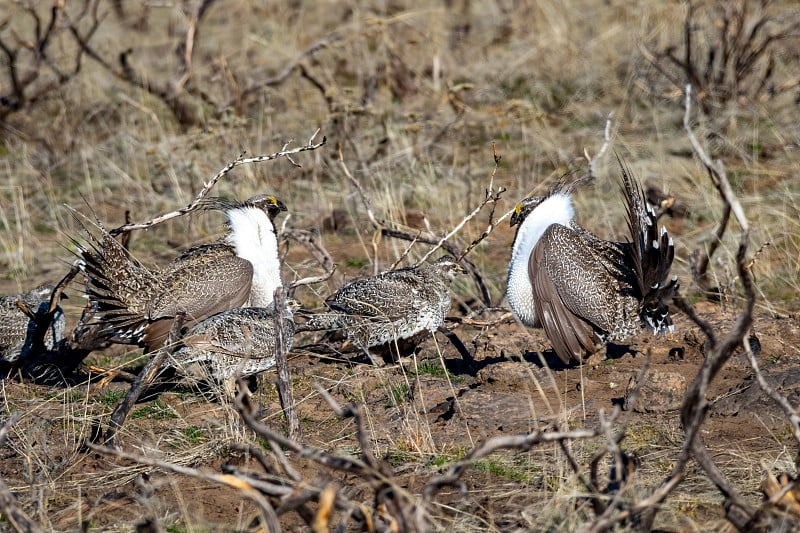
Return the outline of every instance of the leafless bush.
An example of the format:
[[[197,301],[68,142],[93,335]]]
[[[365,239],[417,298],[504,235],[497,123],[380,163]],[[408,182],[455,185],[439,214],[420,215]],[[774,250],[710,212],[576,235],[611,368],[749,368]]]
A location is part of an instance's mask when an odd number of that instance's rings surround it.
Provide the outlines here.
[[[695,88],[700,109],[706,115],[727,106],[765,100],[798,87],[800,79],[796,74],[789,78],[776,80],[776,57],[800,42],[800,19],[796,10],[787,4],[787,9],[782,12],[769,1],[737,0],[690,0],[683,2],[685,13],[683,24],[682,42],[670,44],[662,49],[654,50],[654,45],[643,44],[640,49],[645,58],[661,76],[671,84],[671,90],[680,93],[687,82]]]
[[[65,2],[56,0],[45,13],[35,2],[21,2],[4,14],[5,18],[0,23],[0,49],[4,56],[0,64],[0,123],[11,114],[27,110],[80,75],[84,51],[68,38],[72,34],[78,42],[89,43],[103,19],[97,15],[98,0],[84,0],[68,10]],[[91,21],[87,28],[84,21]]]
[[[214,97],[206,86],[208,79],[208,68],[196,68],[193,61],[195,48],[200,41],[200,26],[217,0],[202,0],[194,2],[183,2],[181,9],[183,28],[179,35],[169,37],[174,65],[164,65],[166,70],[173,69],[170,80],[167,75],[149,71],[140,71],[133,61],[137,51],[134,47],[118,51],[115,59],[95,48],[78,34],[75,27],[71,28],[83,51],[117,79],[147,92],[159,99],[169,108],[178,122],[185,127],[203,124],[209,114],[215,116],[230,108],[239,113],[243,112],[244,102],[252,98],[265,88],[282,84],[294,71],[303,69],[300,61],[339,39],[337,35],[322,38],[308,47],[274,76],[260,76],[248,85],[240,86],[241,72],[233,72],[227,64],[223,65],[227,96]],[[143,9],[133,27],[152,34],[158,30],[148,24],[149,9]],[[115,2],[113,6],[118,18],[124,22],[128,18],[121,2]]]
[[[139,72],[131,60],[134,49],[128,48],[119,52],[116,61],[110,60],[93,47],[87,40],[82,38],[75,25],[69,27],[83,51],[116,78],[144,90],[163,101],[172,112],[179,123],[185,126],[196,125],[202,123],[202,115],[199,111],[201,91],[193,81],[193,70],[192,66],[193,54],[200,24],[204,16],[215,0],[204,0],[191,6],[184,5],[185,25],[183,34],[174,40],[172,47],[177,60],[172,80],[168,81],[158,80],[162,76]]]

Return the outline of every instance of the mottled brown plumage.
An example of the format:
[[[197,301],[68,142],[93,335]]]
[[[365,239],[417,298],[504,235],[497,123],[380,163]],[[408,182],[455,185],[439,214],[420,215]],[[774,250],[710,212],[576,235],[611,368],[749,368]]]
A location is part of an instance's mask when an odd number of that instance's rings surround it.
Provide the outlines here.
[[[602,342],[622,342],[636,334],[644,323],[657,333],[673,327],[666,305],[677,287],[677,277],[670,278],[670,269],[674,253],[672,242],[664,229],[659,233],[654,212],[646,203],[640,186],[631,176],[629,170],[620,163],[622,171],[621,187],[625,198],[630,242],[613,242],[600,239],[574,221],[569,186],[558,185],[547,197],[527,198],[518,205],[511,220],[512,225],[519,224],[509,267],[507,297],[515,316],[527,327],[543,327],[556,353],[564,362],[579,361],[595,352]]]
[[[241,204],[217,201],[211,206],[225,210],[231,229],[221,241],[190,248],[165,268],[147,268],[129,254],[119,242],[101,227],[99,240],[91,236],[90,247],[82,247],[81,256],[87,277],[86,291],[99,321],[105,325],[113,342],[140,344],[149,352],[163,346],[175,316],[181,312],[186,313],[186,325],[190,326],[212,315],[246,305],[269,305],[274,289],[281,283],[277,251],[277,239],[272,221],[286,207],[276,197],[259,195]]]
[[[9,363],[14,363],[27,357],[32,347],[32,337],[36,324],[17,306],[20,301],[36,315],[45,315],[49,309],[52,287],[44,285],[30,291],[20,294],[0,297],[0,362]],[[65,328],[65,317],[59,306],[44,337],[45,349],[52,350],[63,337]]]
[[[354,281],[346,285],[325,301],[331,311],[316,315],[304,325],[304,329],[340,329],[359,348],[369,353],[369,349],[409,338],[419,343],[419,334],[436,331],[442,324],[451,306],[450,284],[457,275],[465,271],[452,257],[445,256],[424,267],[398,269]]]
[[[243,376],[253,375],[275,366],[276,338],[274,319],[274,305],[264,308],[244,307],[230,310],[207,318],[189,328],[180,341],[180,347],[169,356],[169,365],[184,374],[192,364],[202,363],[210,367],[212,375],[217,380],[232,379],[238,373]],[[283,348],[287,352],[291,349],[295,327],[293,315],[299,306],[296,301],[289,299],[283,315]]]

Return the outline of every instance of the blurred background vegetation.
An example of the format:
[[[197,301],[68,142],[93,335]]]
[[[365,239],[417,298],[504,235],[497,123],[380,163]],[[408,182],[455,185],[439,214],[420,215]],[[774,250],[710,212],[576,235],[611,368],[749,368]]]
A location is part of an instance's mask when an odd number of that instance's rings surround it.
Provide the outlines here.
[[[187,204],[209,177],[245,149],[250,155],[275,152],[289,139],[300,145],[318,128],[329,139],[326,148],[300,157],[301,169],[282,161],[241,168],[220,183],[215,193],[242,198],[256,192],[274,192],[290,206],[289,227],[321,230],[323,243],[348,272],[387,266],[406,246],[384,239],[375,258],[363,207],[341,172],[338,150],[386,219],[414,230],[429,227],[440,235],[456,225],[482,198],[493,168],[492,142],[502,158],[494,183],[507,188],[500,213],[569,170],[586,170],[585,150],[592,156],[602,144],[607,115],[614,112],[611,152],[600,162],[598,181],[577,194],[579,221],[606,237],[621,236],[623,228],[612,150],[622,155],[642,181],[674,195],[688,206],[689,217],[664,221],[676,238],[678,272],[690,294],[689,254],[707,245],[722,208],[705,173],[692,156],[682,125],[684,83],[691,82],[698,97],[693,122],[714,157],[722,158],[753,226],[753,248],[769,243],[754,265],[763,306],[777,314],[797,309],[800,286],[800,183],[797,179],[800,19],[794,2],[704,2],[601,0],[377,2],[247,2],[239,0],[150,2],[88,0],[45,2],[2,0],[0,14],[0,288],[6,293],[60,278],[71,256],[65,248],[77,229],[63,203],[113,226],[123,223],[125,210],[137,221]],[[219,232],[220,218],[201,215],[135,235],[133,252],[156,262],[175,254],[174,249]],[[496,304],[501,301],[512,233],[505,224],[471,255],[487,275]],[[720,288],[732,285],[732,246],[727,239],[710,268]],[[297,249],[289,255],[286,277],[313,266]],[[455,237],[463,246],[486,227],[482,218]],[[472,289],[466,284],[459,289],[468,298]]]

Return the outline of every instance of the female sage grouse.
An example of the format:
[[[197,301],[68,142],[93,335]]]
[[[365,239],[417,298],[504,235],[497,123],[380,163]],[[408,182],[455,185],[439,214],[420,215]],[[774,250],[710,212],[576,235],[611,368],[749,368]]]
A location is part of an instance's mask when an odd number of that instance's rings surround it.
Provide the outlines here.
[[[101,241],[90,236],[91,248],[81,247],[82,266],[87,275],[86,291],[98,321],[107,325],[112,342],[140,344],[149,352],[163,346],[175,317],[180,312],[186,313],[186,327],[218,313],[243,306],[266,307],[272,302],[275,289],[281,285],[276,231],[273,222],[276,216],[287,207],[274,196],[257,195],[242,203],[215,200],[208,203],[208,207],[225,210],[230,230],[221,241],[190,248],[164,269],[148,269],[131,256],[117,240],[101,227]]]
[[[303,330],[340,329],[355,346],[366,352],[372,362],[377,364],[368,349],[390,344],[394,345],[401,340],[407,340],[407,344],[415,345],[421,341],[424,333],[436,331],[442,324],[451,307],[450,284],[458,274],[465,272],[452,256],[444,256],[425,267],[412,267],[394,270],[354,281],[344,286],[326,300],[326,305],[331,311],[316,315],[303,325]]]
[[[209,375],[216,380],[223,381],[229,390],[234,391],[232,379],[238,375],[245,376],[253,375],[274,367],[276,363],[276,335],[274,313],[274,302],[267,307],[246,307],[233,309],[211,316],[191,326],[179,341],[179,347],[169,355],[168,364],[184,375],[192,374],[193,364],[200,363],[211,369]],[[299,305],[294,299],[288,299],[283,314],[283,348],[286,353],[292,348],[295,327],[293,316]]]
[[[557,185],[547,196],[526,198],[516,208],[510,225],[519,225],[513,246],[508,275],[507,299],[516,318],[527,327],[543,327],[556,353],[563,362],[580,361],[597,351],[598,343],[621,342],[637,333],[644,323],[656,333],[674,329],[666,305],[678,286],[677,277],[669,277],[674,253],[673,244],[664,227],[658,232],[655,213],[645,201],[641,188],[620,161],[622,179],[621,188],[625,197],[630,242],[611,242],[600,239],[574,221],[570,194],[578,182]]]
[[[22,302],[33,314],[44,316],[49,310],[52,287],[43,285],[35,289],[21,294],[0,297],[0,363],[15,363],[19,360],[26,358],[32,348],[32,338],[36,325],[18,306],[18,302]],[[51,351],[64,336],[65,324],[65,317],[60,307],[58,307],[44,337],[44,348]]]

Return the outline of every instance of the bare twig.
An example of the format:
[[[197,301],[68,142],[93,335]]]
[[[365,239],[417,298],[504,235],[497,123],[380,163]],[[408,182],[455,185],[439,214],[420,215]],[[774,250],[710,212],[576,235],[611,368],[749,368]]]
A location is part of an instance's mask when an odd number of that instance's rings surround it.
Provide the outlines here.
[[[491,219],[494,212],[494,205],[499,202],[502,194],[507,189],[500,187],[494,191],[494,177],[500,160],[496,150],[496,146],[493,142],[493,149],[495,160],[495,165],[491,174],[489,184],[485,192],[484,199],[448,233],[440,239],[438,243],[432,248],[418,261],[417,265],[421,264],[431,256],[434,252],[440,248],[468,222],[478,214],[487,204],[492,203],[492,208],[489,227],[458,256],[457,260],[461,260],[478,244],[490,234],[493,229],[500,222],[493,223]]]
[[[294,400],[287,356],[284,344],[284,339],[287,334],[284,329],[284,313],[286,305],[286,293],[284,287],[278,287],[274,294],[274,301],[275,351],[277,375],[277,386],[281,405],[287,424],[289,438],[296,440],[301,437],[301,430]]]
[[[255,433],[269,442],[273,443],[325,467],[355,474],[367,480],[372,480],[379,484],[389,482],[382,473],[367,465],[363,460],[345,456],[337,456],[309,446],[304,446],[293,439],[289,438],[265,425],[255,417],[252,409],[247,400],[244,390],[240,390],[235,400],[235,405],[245,422]],[[344,510],[357,518],[368,520],[374,523],[376,527],[385,527],[382,520],[362,506],[355,505],[345,498],[341,492],[337,492],[335,499],[336,507]],[[362,432],[362,427],[356,429]],[[342,414],[347,411],[341,410]]]
[[[501,186],[497,193],[489,189],[482,203],[454,230],[444,237],[439,237],[423,232],[412,233],[395,227],[377,216],[368,195],[360,183],[352,174],[344,161],[341,148],[339,152],[339,159],[341,167],[346,177],[356,190],[366,211],[373,228],[382,235],[413,242],[418,242],[432,245],[435,247],[425,255],[425,259],[437,249],[443,248],[452,255],[458,258],[474,281],[480,293],[482,303],[486,306],[491,306],[491,296],[482,275],[476,265],[466,257],[466,253],[487,236],[500,221],[490,222],[490,227],[465,252],[448,240],[460,228],[487,204],[492,203],[492,215],[494,211],[494,205],[504,190]],[[500,158],[495,151],[495,170]]]
[[[155,76],[138,73],[129,60],[134,51],[131,47],[117,54],[119,66],[115,67],[94,48],[89,44],[89,40],[80,33],[75,23],[70,24],[69,28],[81,51],[118,79],[143,90],[160,99],[171,111],[180,124],[187,126],[200,124],[203,120],[196,106],[187,96],[185,88],[191,77],[192,56],[195,45],[198,24],[215,0],[203,0],[197,4],[196,9],[187,16],[186,28],[183,34],[183,39],[177,42],[175,48],[178,58],[178,66],[174,82],[158,83]]]
[[[603,433],[602,428],[585,428],[566,431],[536,431],[531,433],[519,435],[505,435],[490,438],[471,450],[466,456],[455,464],[443,475],[434,477],[428,482],[423,490],[423,500],[428,501],[443,487],[456,485],[464,471],[473,466],[476,461],[502,449],[511,449],[521,451],[528,451],[535,445],[548,442],[569,441],[594,438]]]
[[[240,475],[211,473],[161,460],[123,451],[112,447],[89,444],[89,448],[97,452],[114,456],[141,464],[158,468],[165,471],[213,482],[239,490],[258,505],[267,523],[271,526],[269,531],[280,531],[280,527],[273,507],[263,495],[282,496],[292,493],[292,487],[277,483],[271,483],[266,481]]]
[[[745,341],[742,345],[761,389],[774,401],[778,404],[783,411],[786,418],[790,423],[792,428],[792,434],[798,446],[798,453],[795,460],[796,464],[800,464],[800,413],[791,404],[786,397],[781,394],[768,384],[760,370],[758,363],[753,353],[749,342]]]
[[[13,412],[0,428],[0,446],[4,445],[10,430],[22,417],[22,412]]]
[[[10,488],[1,477],[0,480],[0,514],[11,528],[19,533],[38,533],[42,531],[36,524],[20,507],[16,498]]]
[[[104,437],[104,442],[107,447],[115,447],[115,437],[117,432],[122,426],[128,414],[145,388],[154,380],[168,355],[178,347],[177,340],[181,337],[180,332],[185,317],[185,313],[178,313],[174,320],[164,346],[155,353],[140,372],[125,397],[116,407],[112,415]]]
[[[320,244],[314,233],[309,231],[294,229],[289,229],[281,231],[281,235],[288,239],[293,240],[303,245],[317,261],[326,273],[318,277],[305,278],[291,283],[289,288],[290,292],[299,285],[307,285],[320,282],[332,278],[336,287],[341,286],[343,282],[343,274],[337,271],[335,262],[326,248]]]
[[[289,284],[289,290],[292,290],[300,286],[310,285],[324,282],[331,278],[336,271],[336,266],[334,265],[332,269],[320,275],[316,276],[311,276],[299,279],[294,281]]]
[[[634,513],[642,511],[644,524],[651,524],[658,509],[652,505],[661,502],[678,483],[690,456],[694,457],[727,500],[727,518],[738,528],[745,529],[754,514],[753,510],[742,496],[719,470],[706,451],[699,434],[708,406],[707,391],[710,384],[743,340],[752,325],[755,294],[746,258],[749,234],[749,224],[738,201],[733,193],[722,165],[713,163],[697,140],[688,125],[691,102],[690,96],[691,89],[687,86],[686,112],[684,123],[695,153],[707,169],[725,204],[729,205],[740,226],[740,239],[736,263],[745,296],[745,304],[729,332],[721,337],[715,335],[708,324],[700,320],[686,302],[681,302],[689,311],[688,316],[707,334],[708,340],[705,358],[699,373],[687,391],[681,410],[681,420],[685,433],[682,449],[671,474],[649,498],[632,509]],[[650,508],[643,508],[642,503],[647,503]]]
[[[589,171],[589,175],[595,177],[597,176],[597,163],[605,154],[610,144],[611,136],[611,131],[614,114],[612,110],[607,116],[606,123],[604,130],[604,142],[599,151],[592,157],[590,157],[587,149],[584,149],[584,155],[587,159]]]
[[[268,161],[319,148],[327,142],[325,137],[318,143],[313,142],[319,130],[318,128],[306,145],[291,149],[287,149],[286,144],[282,150],[272,154],[245,158],[244,153],[229,163],[207,182],[192,202],[185,207],[159,216],[142,223],[131,223],[125,224],[108,232],[113,236],[123,233],[141,229],[146,229],[174,218],[185,215],[201,207],[204,199],[219,180],[235,168],[242,165]]]
[[[611,423],[618,417],[618,413],[614,412],[609,423],[602,425],[605,429],[607,441],[605,446],[599,450],[591,462],[590,470],[591,488],[598,486],[597,472],[601,459],[610,452],[616,461],[617,477],[621,477],[620,473],[625,461],[618,445],[625,437],[637,402],[649,368],[652,353],[649,348],[646,353],[644,362],[638,372],[633,390],[627,398],[627,412],[615,434],[611,433]],[[592,533],[598,533],[606,530],[620,519],[613,514],[624,493],[622,481],[626,484],[631,480],[617,479],[621,486],[614,495],[611,501],[606,504],[600,496],[596,488],[592,492],[592,502],[597,516],[595,520],[586,531]],[[600,417],[602,422],[604,417]]]
[[[742,102],[766,101],[795,86],[795,78],[776,83],[772,78],[776,71],[775,56],[782,52],[776,47],[782,42],[800,40],[800,20],[795,12],[787,11],[787,16],[776,16],[768,10],[775,3],[744,0],[733,0],[729,2],[684,2],[686,10],[683,22],[683,51],[678,50],[678,45],[671,45],[660,52],[651,52],[645,45],[640,45],[641,54],[674,88],[680,90],[683,84],[690,83],[696,88],[701,112],[707,116],[724,105],[736,105]],[[695,39],[696,32],[702,35],[702,39]]]
[[[49,9],[49,18],[45,22],[35,8],[38,3],[24,3],[21,12],[32,19],[34,30],[30,36],[17,35],[16,30],[27,26],[18,22],[11,29],[14,45],[0,37],[0,49],[5,57],[4,63],[7,80],[3,85],[10,86],[10,92],[0,95],[0,120],[12,113],[28,108],[52,92],[66,85],[81,72],[83,49],[69,53],[72,65],[60,65],[51,55],[51,43],[64,41],[58,38],[64,30],[63,20],[68,18],[65,1],[54,0]],[[84,0],[79,10],[72,13],[73,17],[72,24],[76,25],[91,14],[93,18],[90,27],[82,32],[75,30],[77,36],[86,43],[91,40],[102,20],[96,14],[98,2],[91,0]]]
[[[323,49],[341,40],[342,36],[338,34],[334,34],[329,36],[322,38],[310,45],[294,59],[287,64],[281,72],[274,76],[254,82],[249,86],[241,91],[241,97],[243,98],[258,92],[268,86],[277,86],[284,82],[291,74],[296,69],[300,66],[301,62],[305,57],[314,55],[318,51]]]
[[[742,231],[746,232],[749,231],[749,224],[739,201],[733,192],[729,182],[726,177],[726,173],[722,161],[712,162],[700,144],[691,127],[690,121],[691,111],[691,100],[692,86],[688,83],[685,87],[685,100],[684,127],[693,149],[695,153],[708,171],[714,185],[720,193],[723,199],[728,205],[737,221]]]
[[[373,208],[371,200],[359,181],[351,173],[344,160],[342,148],[343,147],[339,146],[339,159],[340,165],[347,179],[356,190],[367,213],[369,219],[374,228],[379,230],[384,228],[387,225],[383,219],[378,219]]]
[[[726,174],[720,160],[716,164],[712,162],[700,144],[693,131],[690,123],[692,86],[688,84],[685,88],[685,110],[683,123],[693,149],[695,153],[707,169],[714,185],[718,190],[725,201],[721,218],[706,251],[695,250],[691,256],[691,265],[693,277],[700,288],[709,296],[719,296],[719,288],[712,288],[708,276],[708,269],[711,258],[722,242],[731,213],[736,217],[743,230],[747,230],[745,218],[741,206],[733,193],[727,180],[720,180],[719,176]],[[746,226],[741,226],[744,219]]]

